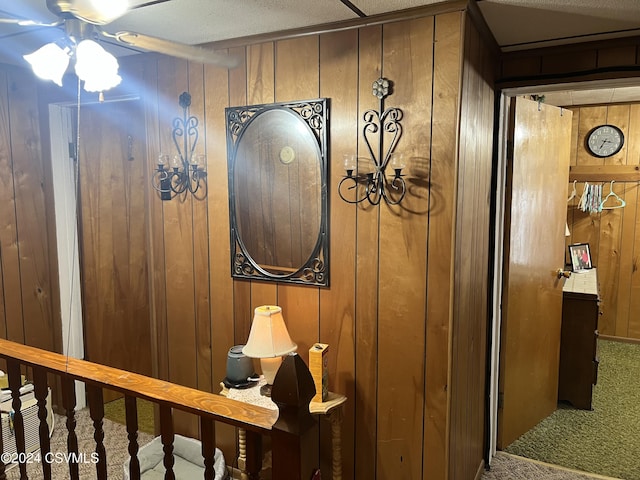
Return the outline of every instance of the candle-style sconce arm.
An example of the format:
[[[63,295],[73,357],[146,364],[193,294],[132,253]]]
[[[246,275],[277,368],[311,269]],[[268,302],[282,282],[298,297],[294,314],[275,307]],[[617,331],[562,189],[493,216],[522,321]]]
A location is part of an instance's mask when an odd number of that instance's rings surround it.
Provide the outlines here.
[[[338,184],[338,193],[345,202],[356,204],[366,200],[373,205],[378,205],[383,198],[388,205],[398,205],[403,199],[406,193],[406,184],[403,177],[402,171],[404,167],[403,155],[395,152],[396,147],[402,134],[402,127],[401,122],[403,115],[402,109],[395,107],[384,109],[384,100],[391,92],[392,82],[384,78],[380,78],[373,83],[373,95],[379,99],[379,110],[369,109],[363,115],[363,139],[369,153],[369,157],[360,161],[371,162],[371,171],[364,173],[359,172],[358,158],[354,155],[345,155],[345,166],[346,174]],[[389,139],[388,148],[384,151],[384,139]],[[387,168],[394,171],[392,175],[387,175]],[[347,195],[350,190],[356,190],[352,195]]]
[[[183,111],[183,116],[174,118],[172,125],[172,138],[178,154],[171,158],[164,153],[159,156],[157,167],[152,176],[152,186],[159,192],[162,200],[169,200],[176,196],[188,191],[195,196],[199,191],[204,193],[197,198],[206,198],[207,190],[206,173],[205,169],[206,159],[204,155],[194,154],[199,135],[198,130],[199,120],[194,116],[189,114],[189,108],[191,104],[191,95],[184,91],[179,98],[179,103]]]

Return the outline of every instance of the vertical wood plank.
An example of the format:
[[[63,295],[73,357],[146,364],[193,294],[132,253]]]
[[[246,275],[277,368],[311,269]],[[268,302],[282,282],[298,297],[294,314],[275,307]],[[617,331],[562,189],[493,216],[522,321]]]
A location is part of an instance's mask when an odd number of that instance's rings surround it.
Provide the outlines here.
[[[142,99],[144,106],[146,133],[146,148],[147,164],[145,170],[146,203],[147,213],[146,220],[148,233],[147,244],[147,260],[150,266],[149,293],[150,297],[152,372],[155,377],[168,380],[168,364],[166,314],[166,285],[164,279],[164,247],[162,208],[160,194],[151,187],[151,177],[161,150],[160,144],[158,90],[158,62],[146,58],[143,67],[143,82],[146,87],[142,92]]]
[[[14,172],[16,231],[17,235],[20,273],[18,277],[21,291],[18,297],[22,300],[24,339],[27,344],[50,350],[53,350],[53,319],[51,299],[52,295],[48,253],[49,249],[46,231],[47,220],[44,188],[45,182],[37,96],[32,94],[36,89],[36,79],[29,70],[16,69],[10,76],[11,101],[8,106],[12,124],[20,127],[11,129],[11,150]]]
[[[571,150],[570,157],[571,161],[570,166],[576,165],[577,159],[577,152],[580,147],[579,143],[581,139],[579,135],[579,128],[580,114],[579,116],[580,108],[573,108],[569,107],[568,109],[572,111],[572,131]]]
[[[192,210],[194,199],[187,193],[163,202],[163,224],[166,294],[168,351],[169,361],[169,380],[182,385],[197,388],[198,379],[196,306],[194,276],[195,267],[194,260],[193,214]],[[186,61],[169,58],[164,58],[159,61],[159,68],[160,133],[161,151],[173,155],[177,153],[173,144],[171,131],[173,118],[182,116],[182,110],[178,103],[178,96],[189,87],[188,65]],[[192,437],[197,436],[198,424],[195,418],[182,412],[175,412],[176,431]]]
[[[461,31],[460,33],[460,18],[454,14],[436,16],[434,39],[433,103],[432,110],[430,169],[429,235],[427,242],[428,259],[427,286],[426,376],[424,453],[425,459],[425,478],[447,478],[447,470],[449,423],[449,389],[450,327],[452,315],[452,284],[453,244],[455,236],[453,220],[455,211],[454,196],[456,189],[456,136],[452,132],[457,122]]]
[[[15,211],[15,196],[13,176],[14,178],[11,148],[11,138],[9,110],[9,82],[7,78],[7,74],[4,70],[0,75],[0,168],[7,174],[0,176],[0,250],[2,254],[0,258],[0,273],[2,273],[0,296],[2,309],[0,309],[0,336],[5,338],[23,343],[24,335],[22,328],[13,328],[14,321],[8,319],[20,319],[18,323],[22,324],[22,305],[20,300],[19,273]]]
[[[234,291],[233,295],[234,307],[234,334],[235,344],[244,344],[248,337],[250,329],[252,316],[251,307],[251,281],[234,280],[233,285]],[[238,48],[229,50],[231,54],[238,55],[244,60],[238,67],[229,71],[229,106],[248,105],[248,82],[247,78],[248,72],[248,56],[245,48]]]
[[[193,198],[192,204],[193,244],[193,274],[195,321],[197,380],[197,388],[204,391],[212,391],[213,385],[217,385],[212,379],[212,355],[211,330],[209,270],[209,246],[208,203],[203,193],[198,192]],[[189,91],[192,96],[192,104],[189,113],[197,118],[199,122],[199,137],[194,154],[207,154],[207,126],[208,118],[206,108],[206,98],[204,78],[204,65],[197,63],[189,63]],[[207,177],[209,187],[207,193],[216,188],[217,179],[213,177]]]
[[[208,201],[209,282],[211,305],[216,307],[210,310],[212,361],[212,391],[216,391],[220,381],[226,376],[226,367],[227,353],[230,347],[235,344],[234,337],[233,281],[230,275],[229,210],[225,125],[224,109],[229,103],[229,74],[227,69],[206,65],[205,70],[205,101],[207,168],[209,182],[215,182],[219,184],[216,188],[209,188]],[[233,458],[236,446],[234,427],[220,423],[217,429],[216,446],[222,450],[226,458]],[[212,236],[211,231],[217,232]]]
[[[377,362],[379,333],[378,326],[378,264],[379,208],[374,209],[363,204],[351,206],[356,216],[356,261],[355,336],[357,340],[355,347],[355,442],[356,446],[354,463],[356,479],[379,478],[377,469],[378,463],[378,417],[386,413],[379,411],[377,397],[378,387]],[[371,93],[371,86],[374,81],[382,76],[382,26],[372,26],[359,29],[358,97],[357,119],[358,123],[354,145],[358,155],[365,155],[366,147],[361,138],[362,127],[362,116],[367,109],[377,108],[377,100]]]
[[[626,165],[636,165],[640,164],[640,103],[635,103],[630,105],[629,120],[629,128],[626,134],[627,148],[627,152]]]
[[[616,126],[626,133],[629,129],[630,105],[626,104],[620,105],[609,105],[607,108],[607,118],[606,122]],[[629,142],[627,138],[619,153],[604,159],[604,165],[626,165],[627,153],[629,146]]]
[[[355,438],[354,409],[356,392],[353,378],[339,372],[355,372],[355,281],[356,207],[341,200],[337,192],[337,185],[345,173],[342,164],[343,155],[354,153],[357,148],[357,114],[358,72],[357,64],[358,46],[358,32],[353,30],[324,35],[320,39],[320,96],[331,99],[330,136],[332,140],[329,151],[330,166],[328,183],[329,187],[328,196],[331,211],[329,227],[329,246],[341,246],[331,250],[331,289],[320,289],[320,341],[329,344],[329,390],[345,394],[348,400],[342,425],[343,464],[336,467],[343,468],[344,478],[352,478],[354,474]],[[320,422],[321,436],[321,471],[330,471],[331,431],[326,422]]]
[[[81,264],[84,318],[85,353],[88,360],[147,375],[151,374],[150,315],[146,224],[140,221],[145,215],[145,142],[143,104],[137,101],[126,101],[87,106],[81,112],[80,154],[79,158],[81,225],[80,235],[82,258]],[[115,398],[115,392],[107,392],[107,398]]]
[[[624,185],[623,197],[627,206],[623,208],[622,217],[620,251],[620,264],[616,284],[618,285],[616,303],[615,332],[615,336],[622,337],[629,337],[629,328],[632,317],[630,309],[631,303],[631,286],[634,264],[633,260],[634,252],[634,236],[636,235],[635,222],[636,217],[640,212],[637,211],[638,201],[638,182],[629,182]]]
[[[378,472],[392,472],[400,478],[421,478],[423,473],[422,461],[424,377],[427,261],[426,255],[428,198],[410,191],[399,206],[389,207],[383,201],[380,205],[378,329]],[[402,124],[402,136],[395,151],[406,153],[417,145],[426,145],[424,118],[431,118],[431,75],[433,63],[433,18],[426,17],[410,21],[385,24],[383,28],[383,75],[394,82],[393,92],[385,101],[385,107],[399,107],[404,113]],[[404,368],[397,369],[398,351],[402,352]],[[407,385],[414,385],[414,391],[398,395]],[[419,156],[427,156],[426,148]]]

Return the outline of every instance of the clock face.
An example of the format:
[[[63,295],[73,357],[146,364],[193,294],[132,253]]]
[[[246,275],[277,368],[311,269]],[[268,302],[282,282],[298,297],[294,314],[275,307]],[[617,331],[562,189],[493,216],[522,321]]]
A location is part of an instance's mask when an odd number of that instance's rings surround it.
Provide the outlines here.
[[[618,127],[611,125],[602,125],[595,128],[588,134],[587,141],[587,147],[590,153],[597,157],[608,157],[613,155],[620,151],[624,143],[624,137],[623,133]]]

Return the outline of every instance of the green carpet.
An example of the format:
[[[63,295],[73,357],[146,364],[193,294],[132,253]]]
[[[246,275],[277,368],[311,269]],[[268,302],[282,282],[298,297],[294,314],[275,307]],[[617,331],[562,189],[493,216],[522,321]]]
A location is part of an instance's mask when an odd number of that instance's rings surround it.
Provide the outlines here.
[[[154,435],[154,403],[141,399],[137,399],[136,403],[138,415],[138,423],[139,431],[148,433]],[[124,425],[126,424],[126,418],[124,398],[121,398],[104,404],[105,418]]]
[[[629,480],[640,480],[640,345],[600,340],[598,344],[599,365],[598,382],[594,388],[593,411],[580,410],[561,404],[556,411],[504,450],[509,453],[553,464],[601,475]]]

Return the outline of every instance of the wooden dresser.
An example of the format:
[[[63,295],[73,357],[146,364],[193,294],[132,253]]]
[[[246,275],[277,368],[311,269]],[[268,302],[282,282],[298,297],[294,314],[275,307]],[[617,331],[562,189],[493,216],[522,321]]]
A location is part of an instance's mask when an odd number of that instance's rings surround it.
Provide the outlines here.
[[[559,401],[568,401],[576,408],[592,410],[592,390],[597,381],[598,360],[597,353],[597,326],[599,315],[599,300],[597,274],[597,270],[594,268],[583,273],[573,273],[570,278],[566,280],[563,290],[563,299],[558,396]]]

